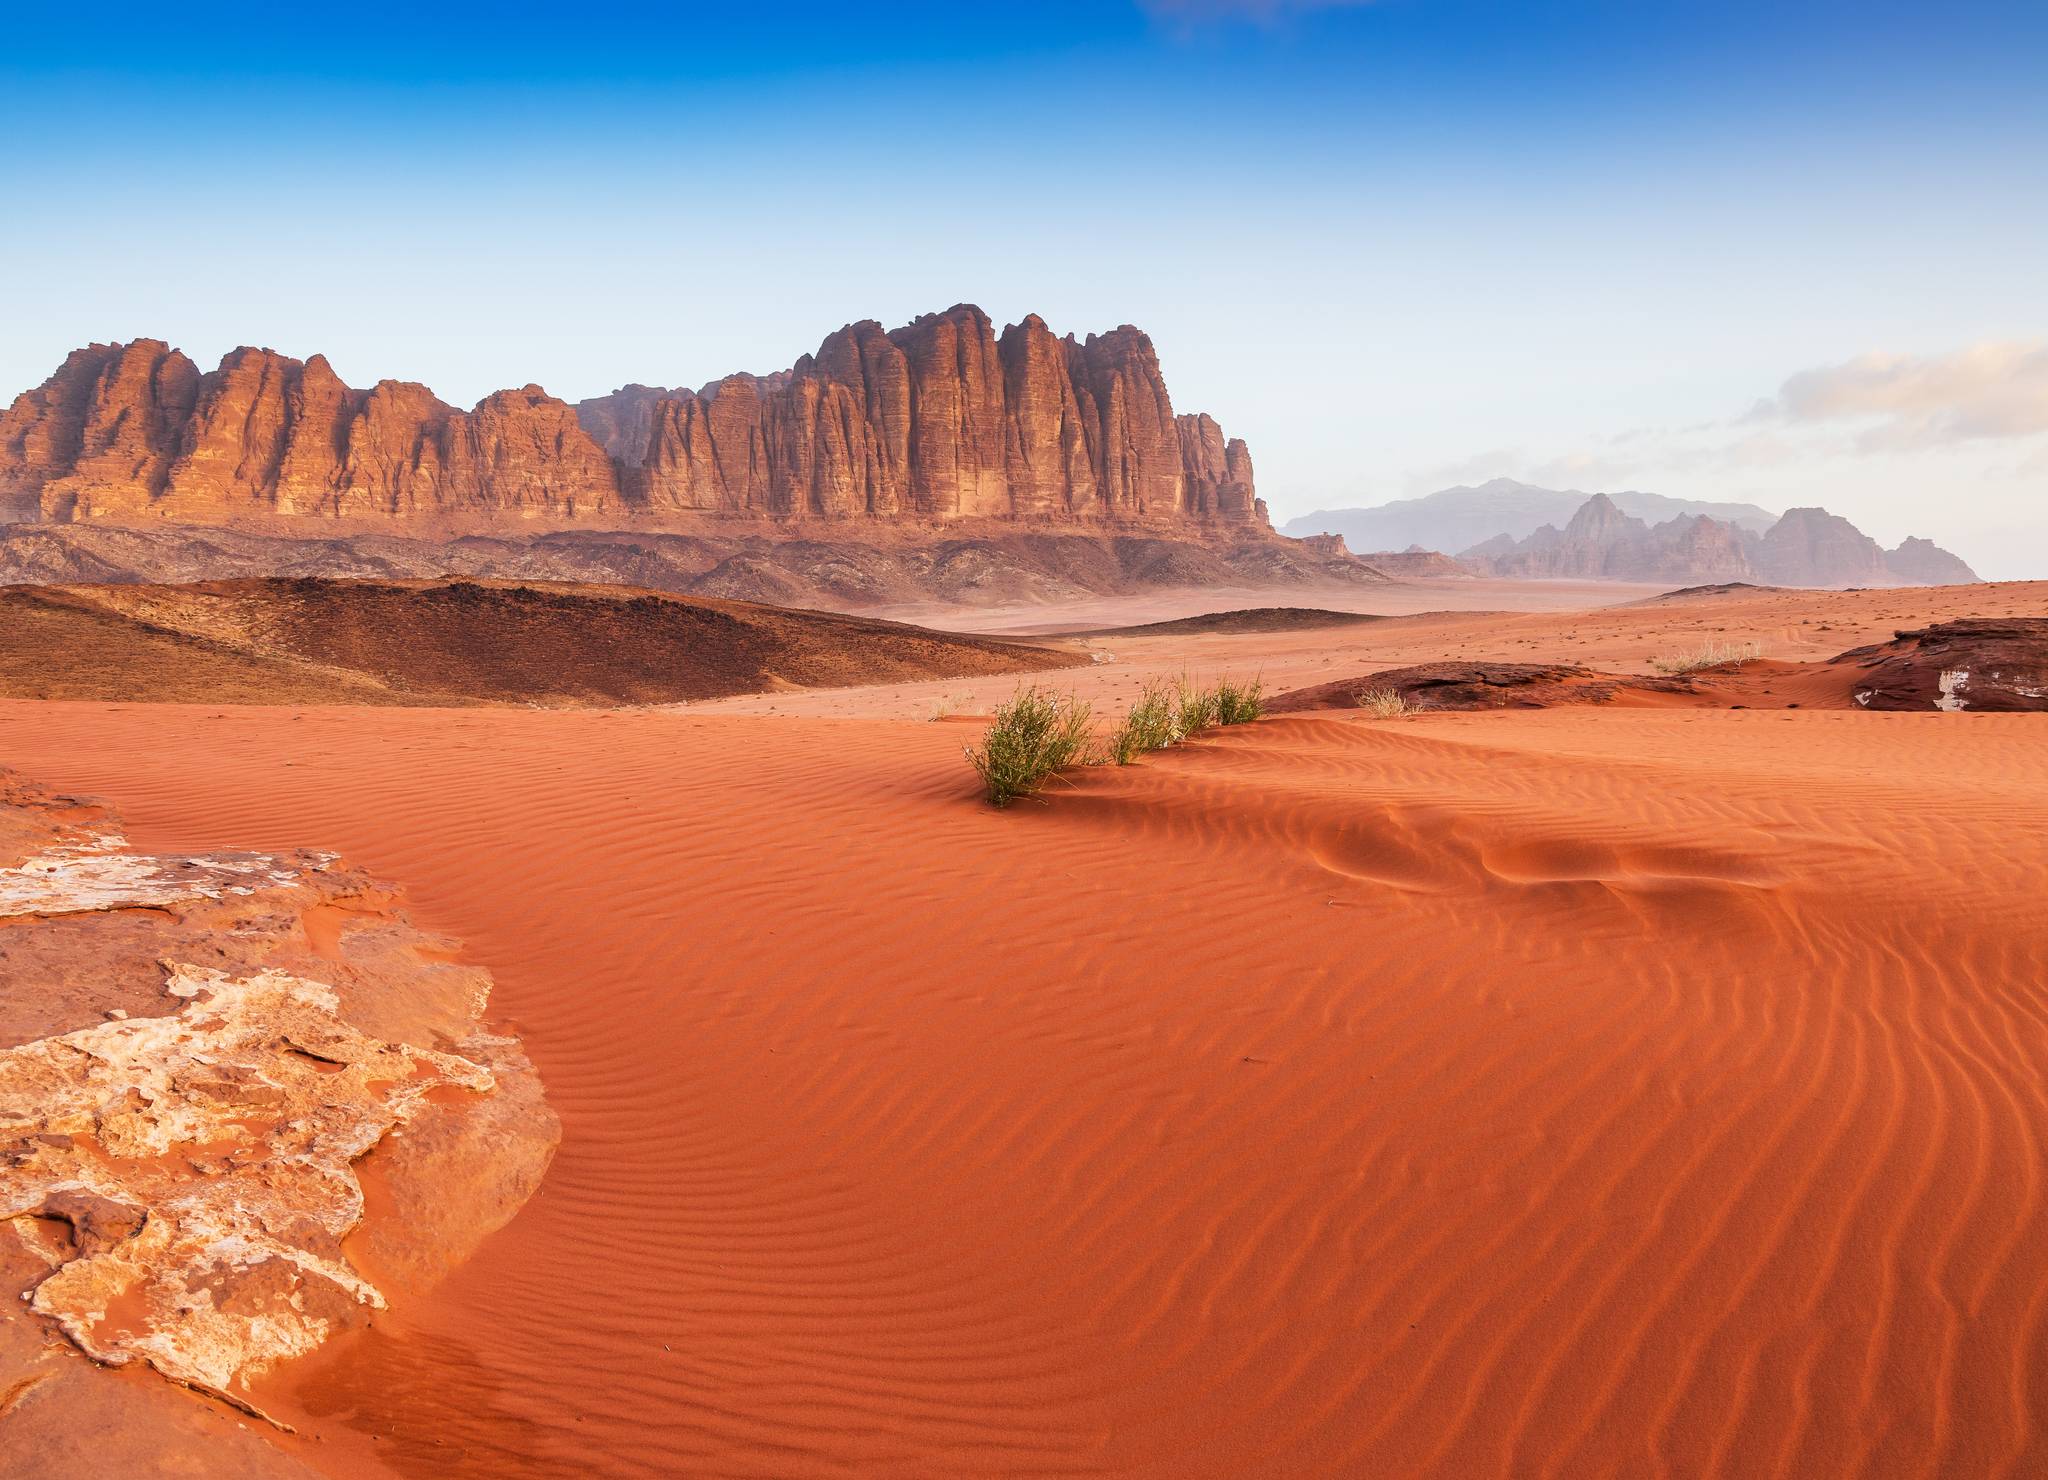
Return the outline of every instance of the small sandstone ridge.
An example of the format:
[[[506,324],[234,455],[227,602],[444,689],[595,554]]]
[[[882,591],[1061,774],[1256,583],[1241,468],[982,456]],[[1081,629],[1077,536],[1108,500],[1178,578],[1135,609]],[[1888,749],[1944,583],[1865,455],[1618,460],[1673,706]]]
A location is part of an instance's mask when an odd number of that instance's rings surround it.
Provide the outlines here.
[[[1078,652],[933,631],[877,620],[615,588],[443,582],[395,582],[277,579],[185,585],[0,588],[0,694],[23,698],[212,703],[487,704],[607,705],[672,703],[783,689],[1042,671],[1085,663]]]
[[[1278,537],[1231,541],[1197,540],[1156,532],[1088,532],[979,521],[949,525],[943,533],[870,524],[858,538],[815,538],[822,531],[849,532],[850,525],[816,526],[802,538],[733,521],[699,533],[599,530],[473,533],[449,539],[394,533],[287,534],[167,525],[139,528],[86,524],[0,525],[0,584],[173,583],[273,576],[428,578],[449,575],[505,580],[594,583],[842,610],[933,602],[969,606],[1042,603],[1167,589],[1225,587],[1310,589],[1384,584],[1388,577],[1349,555],[1319,553]]]
[[[321,355],[301,361],[267,349],[237,348],[209,373],[163,341],[86,346],[0,416],[0,518],[71,522],[224,524],[285,521],[401,525],[616,527],[622,519],[661,523],[702,518],[1142,524],[1269,533],[1248,450],[1204,414],[1175,414],[1150,338],[1129,325],[1081,340],[1058,337],[1034,314],[1000,332],[977,306],[962,304],[888,332],[872,320],[845,326],[783,373],[730,375],[695,391],[632,385],[572,407],[534,385],[496,392],[463,412],[420,385],[384,379],[368,390],[347,387]]]
[[[1458,710],[1505,708],[1535,708],[1607,702],[1623,689],[1640,688],[1653,692],[1686,692],[1691,687],[1684,680],[1636,679],[1575,666],[1509,663],[1447,662],[1406,666],[1292,691],[1275,697],[1266,707],[1271,714],[1359,706],[1367,692],[1392,690],[1416,708]]]
[[[1350,552],[1343,536],[1335,532],[1290,536],[1302,549],[1328,559],[1355,560],[1390,579],[1400,580],[1473,578],[1479,574],[1476,569],[1441,553],[1415,545],[1399,551],[1379,551],[1356,555]]]
[[[1367,552],[1357,556],[1362,562],[1396,580],[1449,579],[1474,579],[1480,574],[1473,567],[1440,552],[1415,547],[1404,550]]]
[[[0,773],[0,1284],[19,1315],[0,1320],[0,1370],[14,1374],[0,1437],[0,1467],[17,1474],[86,1445],[96,1459],[145,1458],[161,1473],[299,1473],[248,1428],[208,1425],[173,1388],[110,1382],[100,1367],[138,1366],[254,1414],[253,1380],[443,1276],[523,1204],[543,1176],[560,1131],[519,1044],[482,1026],[490,978],[408,924],[389,892],[325,854],[146,854],[130,849],[105,811]],[[363,1176],[374,1165],[383,1213],[366,1221]]]
[[[1875,710],[1963,710],[1993,712],[2048,712],[2048,617],[1966,618],[1897,634],[1892,642],[1850,650],[1831,662],[1857,669],[1852,697],[1859,706]]]
[[[1073,635],[1090,637],[1195,634],[1242,634],[1324,629],[1383,621],[1381,615],[1312,608],[1265,607],[1232,610],[1129,626],[1095,629]]]

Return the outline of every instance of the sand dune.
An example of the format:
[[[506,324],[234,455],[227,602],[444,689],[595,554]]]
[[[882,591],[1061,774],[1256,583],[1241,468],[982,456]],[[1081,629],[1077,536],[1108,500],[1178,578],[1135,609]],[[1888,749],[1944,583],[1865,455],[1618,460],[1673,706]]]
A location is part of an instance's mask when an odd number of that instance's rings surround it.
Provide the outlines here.
[[[305,1431],[293,1452],[337,1475],[2020,1475],[2048,1468],[2048,1210],[2041,1174],[2048,1040],[2048,729],[2029,716],[1613,710],[1278,718],[1077,783],[1005,814],[976,804],[957,725],[740,714],[154,708],[0,703],[0,745],[11,764],[119,799],[141,844],[329,845],[409,887],[422,923],[465,937],[564,1117],[565,1141],[536,1199],[444,1287],[281,1375],[263,1399]],[[1873,629],[1891,618],[1804,592],[1812,606],[1728,618]],[[1385,622],[1318,637],[1354,667],[1384,656]],[[1603,612],[1565,656],[1644,638]],[[888,713],[923,703],[917,686],[837,696]],[[1171,639],[1159,664],[1218,639]]]
[[[812,686],[1038,671],[1085,661],[1072,651],[935,632],[875,620],[611,586],[465,581],[384,581],[281,578],[174,585],[0,587],[0,694],[27,698],[170,702],[460,705],[473,704],[656,704]]]

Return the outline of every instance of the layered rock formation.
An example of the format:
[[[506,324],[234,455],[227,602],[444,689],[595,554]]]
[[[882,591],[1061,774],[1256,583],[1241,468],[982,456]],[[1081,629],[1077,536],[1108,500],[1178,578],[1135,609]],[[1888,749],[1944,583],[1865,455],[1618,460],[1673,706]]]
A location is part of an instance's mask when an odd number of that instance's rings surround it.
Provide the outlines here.
[[[1497,576],[1686,583],[1757,581],[1785,586],[1866,586],[1970,583],[1978,578],[1960,559],[1923,539],[1909,539],[1890,555],[1847,520],[1817,508],[1791,509],[1760,535],[1743,526],[1702,515],[1676,517],[1654,526],[1623,512],[1606,494],[1588,497],[1562,530],[1546,524],[1519,541],[1503,534],[1462,552],[1460,560]]]
[[[83,348],[0,417],[0,518],[52,522],[393,526],[670,527],[708,517],[933,523],[967,521],[1157,527],[1190,533],[1265,531],[1248,450],[1205,415],[1175,415],[1150,339],[1130,326],[1085,339],[1058,338],[1034,315],[998,334],[983,311],[965,304],[887,333],[873,321],[847,326],[780,375],[733,375],[695,392],[635,386],[572,407],[534,386],[498,392],[462,412],[415,384],[385,380],[367,391],[346,387],[320,355],[302,362],[266,349],[238,348],[209,373],[159,340]]]

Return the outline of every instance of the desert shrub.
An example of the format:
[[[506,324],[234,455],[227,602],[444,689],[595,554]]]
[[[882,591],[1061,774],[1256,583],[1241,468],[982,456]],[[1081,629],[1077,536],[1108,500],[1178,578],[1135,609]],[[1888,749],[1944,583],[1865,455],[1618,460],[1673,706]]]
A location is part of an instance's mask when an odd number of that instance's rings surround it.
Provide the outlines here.
[[[1737,667],[1760,658],[1760,645],[1754,642],[1739,644],[1706,641],[1695,651],[1668,658],[1651,658],[1651,667],[1666,675],[1680,675],[1726,667]]]
[[[1184,674],[1176,685],[1173,697],[1174,739],[1183,740],[1217,724],[1220,710],[1219,696],[1216,687],[1202,688]]]
[[[1161,685],[1151,682],[1142,689],[1139,697],[1110,736],[1106,746],[1109,758],[1117,765],[1127,765],[1141,753],[1167,748],[1178,738],[1175,725],[1176,717],[1173,695]]]
[[[1222,725],[1236,725],[1257,720],[1263,714],[1264,696],[1262,680],[1255,678],[1247,682],[1242,682],[1226,679],[1219,682],[1216,689],[1217,701],[1217,722]]]
[[[1412,707],[1406,697],[1397,689],[1389,687],[1373,687],[1365,690],[1359,694],[1356,704],[1376,718],[1384,719],[1398,717],[1409,713]]]
[[[1036,793],[1050,776],[1064,769],[1088,762],[1092,747],[1092,708],[1084,702],[1033,687],[1020,690],[1006,703],[997,707],[979,748],[967,748],[966,757],[982,779],[989,803],[1002,808],[1016,797]]]

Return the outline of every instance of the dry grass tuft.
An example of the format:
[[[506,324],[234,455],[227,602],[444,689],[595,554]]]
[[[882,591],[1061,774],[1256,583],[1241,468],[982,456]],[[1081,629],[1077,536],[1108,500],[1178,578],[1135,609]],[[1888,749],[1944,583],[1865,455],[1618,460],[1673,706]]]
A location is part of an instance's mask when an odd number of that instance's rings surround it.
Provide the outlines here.
[[[1376,687],[1360,692],[1357,702],[1359,707],[1367,711],[1372,717],[1380,719],[1396,718],[1412,712],[1413,707],[1407,698],[1399,690],[1388,687]]]
[[[1697,650],[1668,658],[1651,658],[1651,666],[1660,673],[1668,675],[1681,675],[1722,668],[1735,668],[1760,658],[1760,645],[1755,642],[1739,644],[1706,641]]]

